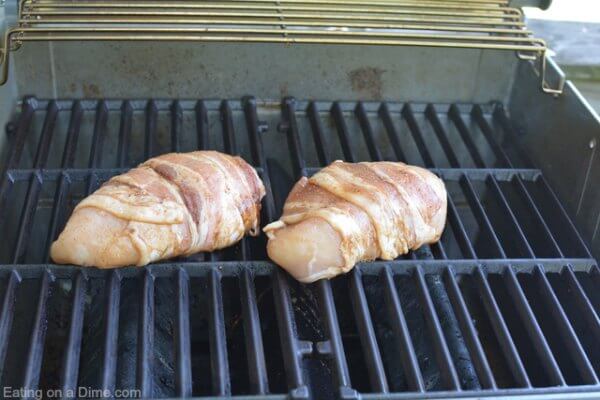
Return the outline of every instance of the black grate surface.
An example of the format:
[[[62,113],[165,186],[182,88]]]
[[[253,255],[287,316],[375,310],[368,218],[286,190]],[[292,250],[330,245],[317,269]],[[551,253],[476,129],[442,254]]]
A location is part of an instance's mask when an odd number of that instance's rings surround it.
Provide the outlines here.
[[[436,105],[387,103],[301,102],[287,97],[280,103],[258,102],[251,97],[236,101],[43,101],[27,97],[15,121],[6,128],[11,143],[0,184],[0,386],[29,389],[107,389],[139,389],[144,397],[259,395],[300,398],[452,397],[536,393],[578,393],[600,390],[600,269],[543,176],[511,142],[515,133],[501,105]],[[107,179],[157,154],[211,148],[242,156],[257,168],[268,190],[263,205],[263,225],[278,217],[287,193],[299,175],[309,175],[333,160],[400,160],[430,168],[445,180],[449,194],[448,224],[440,243],[422,248],[392,262],[362,263],[346,276],[310,285],[299,285],[267,261],[264,237],[248,238],[230,249],[162,262],[149,267],[114,270],[81,269],[49,264],[48,250],[76,204]]]

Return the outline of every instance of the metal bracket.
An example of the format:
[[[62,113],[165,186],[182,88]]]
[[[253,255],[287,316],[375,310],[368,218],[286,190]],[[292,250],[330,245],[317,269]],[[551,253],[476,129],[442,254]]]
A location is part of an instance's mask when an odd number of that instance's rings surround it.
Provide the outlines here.
[[[543,92],[557,96],[562,94],[563,92],[566,80],[566,77],[562,70],[556,66],[552,60],[547,58],[546,50],[539,57],[539,69],[534,67],[534,71],[537,73],[540,78],[542,90]],[[557,72],[557,83],[555,87],[551,87],[547,80],[548,62],[552,63],[555,67],[555,71]]]
[[[9,58],[9,54],[11,50],[9,43],[11,34],[11,30],[7,30],[4,36],[4,40],[0,46],[0,85],[4,85],[8,79]]]

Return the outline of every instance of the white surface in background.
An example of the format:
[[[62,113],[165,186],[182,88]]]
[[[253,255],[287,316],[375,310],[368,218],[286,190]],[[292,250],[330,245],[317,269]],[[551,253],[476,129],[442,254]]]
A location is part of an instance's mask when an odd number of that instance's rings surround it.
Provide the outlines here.
[[[549,9],[544,11],[536,8],[524,8],[525,14],[527,18],[570,21],[585,22],[595,22],[600,23],[600,0],[553,0]]]

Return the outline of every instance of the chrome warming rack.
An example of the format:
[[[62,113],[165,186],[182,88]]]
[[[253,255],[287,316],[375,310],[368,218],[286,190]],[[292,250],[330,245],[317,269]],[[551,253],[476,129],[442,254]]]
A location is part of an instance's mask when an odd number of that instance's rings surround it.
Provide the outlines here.
[[[7,29],[0,51],[0,83],[5,83],[8,76],[9,54],[29,41],[173,41],[280,43],[289,45],[304,44],[414,46],[481,49],[504,51],[514,51],[519,58],[539,63],[538,70],[544,92],[558,94],[562,93],[563,81],[553,87],[546,81],[546,43],[536,37],[526,28],[521,10],[509,6],[508,0],[306,0],[256,0],[214,1],[186,0],[163,2],[148,0],[93,0],[71,1],[49,0],[22,0],[19,5],[16,26]]]

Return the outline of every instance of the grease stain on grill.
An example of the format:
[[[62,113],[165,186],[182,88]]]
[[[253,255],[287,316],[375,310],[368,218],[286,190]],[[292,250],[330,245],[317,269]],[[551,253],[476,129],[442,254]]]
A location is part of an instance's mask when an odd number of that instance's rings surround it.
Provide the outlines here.
[[[352,70],[348,72],[348,76],[352,89],[360,96],[366,96],[370,99],[375,100],[383,98],[383,81],[382,76],[385,72],[384,69],[373,67],[363,67]]]
[[[84,83],[83,85],[82,83],[82,91],[84,98],[97,98],[101,96],[101,92],[97,84],[92,83],[88,83],[88,84]]]

